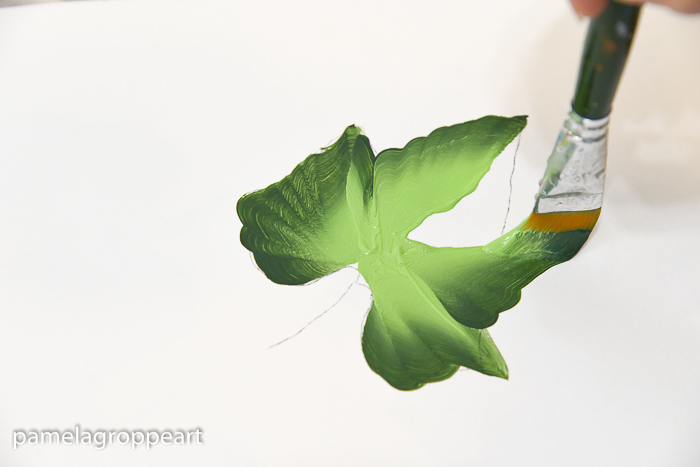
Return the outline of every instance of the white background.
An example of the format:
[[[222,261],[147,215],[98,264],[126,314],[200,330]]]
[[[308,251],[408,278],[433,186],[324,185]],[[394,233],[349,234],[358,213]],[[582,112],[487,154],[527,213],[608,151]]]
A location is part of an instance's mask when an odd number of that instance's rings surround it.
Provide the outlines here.
[[[510,382],[463,370],[449,380],[406,393],[393,389],[367,367],[360,347],[361,325],[371,300],[369,290],[355,284],[336,306],[294,339],[268,350],[331,306],[358,277],[350,268],[304,288],[273,285],[256,269],[238,239],[237,198],[282,178],[304,157],[333,141],[349,123],[362,127],[376,150],[399,146],[436,128],[490,114],[531,116],[517,153],[509,229],[529,213],[537,186],[572,95],[586,23],[577,19],[566,1],[250,1],[143,1],[61,3],[0,9],[0,466],[463,466],[700,466],[700,63],[700,17],[684,17],[654,6],[646,9],[615,106],[610,135],[608,182],[603,213],[594,237],[577,258],[546,273],[525,289],[520,305],[503,314],[491,333],[510,366]],[[435,216],[412,235],[436,245],[480,245],[501,234],[515,147],[503,153],[477,191],[449,214]],[[79,423],[84,429],[203,429],[203,446],[158,446],[150,451],[112,445],[101,452],[89,446],[24,446],[12,451],[12,430],[71,428]]]

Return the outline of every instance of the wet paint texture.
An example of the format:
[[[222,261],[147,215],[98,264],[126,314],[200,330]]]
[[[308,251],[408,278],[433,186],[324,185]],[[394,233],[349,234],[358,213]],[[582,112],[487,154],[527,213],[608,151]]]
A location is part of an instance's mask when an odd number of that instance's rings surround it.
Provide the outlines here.
[[[547,269],[574,256],[586,240],[599,213],[534,214],[515,229],[485,246],[461,248],[438,248],[407,239],[408,234],[432,214],[450,210],[460,199],[474,191],[494,160],[526,125],[526,117],[488,117],[435,130],[429,136],[413,139],[402,149],[388,149],[375,156],[367,138],[355,126],[348,127],[336,143],[302,162],[284,179],[238,200],[237,212],[243,224],[240,239],[269,279],[279,284],[302,284],[324,276],[350,264],[358,263],[359,270],[372,289],[373,301],[363,332],[362,347],[369,366],[395,388],[409,390],[451,377],[461,365],[486,374],[508,378],[507,365],[485,328],[495,323],[500,313],[518,303],[522,288]]]

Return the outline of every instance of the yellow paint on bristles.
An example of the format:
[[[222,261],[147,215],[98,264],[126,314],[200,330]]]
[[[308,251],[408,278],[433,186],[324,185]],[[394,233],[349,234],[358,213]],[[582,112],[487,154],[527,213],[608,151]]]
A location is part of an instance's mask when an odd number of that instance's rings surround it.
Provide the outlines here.
[[[539,213],[532,213],[524,224],[521,230],[534,230],[544,232],[563,232],[575,230],[592,230],[598,220],[600,213],[600,209],[595,210],[572,212],[550,213],[541,214]]]

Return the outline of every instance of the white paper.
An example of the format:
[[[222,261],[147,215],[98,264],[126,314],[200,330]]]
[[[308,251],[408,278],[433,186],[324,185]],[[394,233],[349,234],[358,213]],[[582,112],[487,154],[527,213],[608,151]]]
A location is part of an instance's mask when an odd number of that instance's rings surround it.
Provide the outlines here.
[[[594,237],[576,259],[550,270],[525,289],[520,305],[504,313],[491,331],[510,368],[510,382],[463,370],[449,380],[407,394],[393,389],[367,367],[360,346],[363,319],[372,299],[368,289],[356,284],[331,310],[287,343],[268,349],[332,306],[358,277],[348,268],[307,287],[282,287],[267,280],[241,245],[235,206],[239,196],[277,181],[308,155],[337,138],[349,123],[362,127],[376,150],[399,146],[436,128],[492,114],[530,116],[517,153],[508,229],[518,224],[531,210],[538,183],[572,97],[586,22],[578,21],[566,1],[437,2],[417,1],[129,1],[64,2],[0,10],[0,465],[141,466],[467,466],[698,465],[700,428],[700,106],[699,19],[647,6],[612,115],[607,183],[603,213]],[[413,235],[438,246],[482,244],[501,234],[515,149],[511,144],[475,193],[449,213],[435,216]],[[69,429],[79,424],[84,429],[202,429],[204,444],[131,449],[127,446],[12,446],[14,430]]]

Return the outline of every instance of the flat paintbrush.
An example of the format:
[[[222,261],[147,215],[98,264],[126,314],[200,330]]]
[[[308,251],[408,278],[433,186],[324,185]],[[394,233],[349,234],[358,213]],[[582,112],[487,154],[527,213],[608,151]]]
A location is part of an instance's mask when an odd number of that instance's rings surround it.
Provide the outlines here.
[[[577,85],[571,109],[563,125],[543,177],[532,214],[515,229],[485,247],[497,256],[523,256],[534,259],[562,262],[572,258],[586,242],[599,217],[603,199],[607,150],[608,125],[613,100],[630,50],[641,7],[610,2],[602,14],[591,20],[585,42]]]

